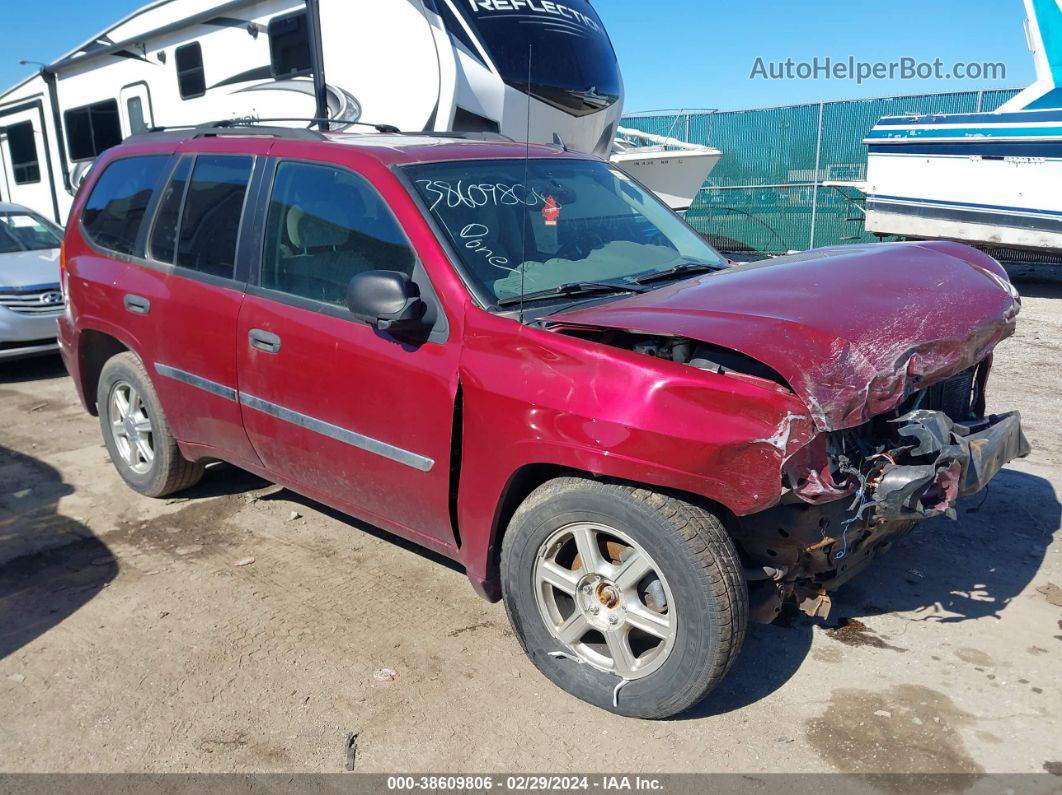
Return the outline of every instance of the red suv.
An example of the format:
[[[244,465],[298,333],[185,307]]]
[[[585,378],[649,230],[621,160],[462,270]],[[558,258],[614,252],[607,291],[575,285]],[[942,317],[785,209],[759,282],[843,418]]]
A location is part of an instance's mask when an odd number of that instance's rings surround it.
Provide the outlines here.
[[[1028,453],[1017,413],[985,417],[985,387],[994,346],[1013,332],[1020,301],[1001,267],[983,252],[948,242],[843,247],[733,267],[639,183],[604,161],[563,150],[494,139],[394,133],[328,134],[301,130],[217,126],[142,134],[102,155],[75,203],[65,239],[62,286],[69,300],[59,328],[62,353],[87,411],[99,415],[104,439],[118,472],[135,491],[160,497],[195,484],[210,460],[225,460],[462,562],[479,594],[504,599],[513,628],[535,665],[555,683],[584,700],[625,715],[659,718],[692,706],[720,681],[737,655],[749,620],[770,621],[790,599],[814,615],[829,611],[829,590],[850,578],[920,519],[953,513],[957,497],[979,490],[1008,460]]]

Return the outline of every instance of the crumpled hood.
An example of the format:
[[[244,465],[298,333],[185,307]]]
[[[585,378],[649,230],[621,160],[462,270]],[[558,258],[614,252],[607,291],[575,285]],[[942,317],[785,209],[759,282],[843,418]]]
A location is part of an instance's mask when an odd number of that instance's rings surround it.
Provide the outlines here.
[[[805,403],[820,431],[853,427],[897,406],[907,394],[953,375],[981,361],[1002,340],[1012,334],[1021,302],[1001,267],[989,256],[962,244],[941,241],[827,248],[740,266],[675,283],[653,291],[599,305],[558,313],[547,318],[551,324],[613,328],[636,332],[682,336],[738,351],[775,369]]]
[[[45,250],[21,251],[0,254],[0,287],[13,287],[18,288],[59,284],[59,249],[47,249]]]

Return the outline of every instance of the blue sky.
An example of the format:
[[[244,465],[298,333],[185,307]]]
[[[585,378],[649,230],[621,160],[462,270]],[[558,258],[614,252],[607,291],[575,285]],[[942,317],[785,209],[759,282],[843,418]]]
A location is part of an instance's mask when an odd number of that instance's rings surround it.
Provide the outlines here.
[[[1034,72],[1023,34],[1024,5],[1022,0],[892,0],[876,3],[847,0],[593,0],[616,46],[625,78],[628,111],[668,108],[742,108],[854,97],[1000,87],[1022,87],[1033,81]],[[0,88],[5,88],[30,73],[33,67],[18,66],[18,59],[50,61],[139,6],[145,0],[40,0],[29,2],[7,1],[0,33]],[[891,61],[906,57],[929,61],[940,57],[948,70],[955,61],[1002,62],[1008,67],[1006,80],[872,80],[859,85],[852,81],[824,80],[751,81],[749,76],[757,56],[767,61],[810,61],[813,57],[847,59],[850,55],[865,61]]]

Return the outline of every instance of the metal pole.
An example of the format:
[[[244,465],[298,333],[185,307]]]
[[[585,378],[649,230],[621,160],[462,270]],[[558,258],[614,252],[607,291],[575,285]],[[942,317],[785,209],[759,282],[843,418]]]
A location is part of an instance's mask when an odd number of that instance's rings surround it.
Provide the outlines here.
[[[813,192],[809,248],[814,248],[817,219],[818,189],[820,178],[821,156],[824,106],[825,102],[819,102],[819,108],[816,150],[815,167],[813,182]]]
[[[977,99],[976,112],[980,113],[983,109],[983,97],[984,91],[980,89],[977,94]]]
[[[313,82],[316,105],[315,115],[318,120],[318,127],[323,131],[329,131],[328,114],[327,91],[324,68],[323,49],[321,40],[320,9],[319,0],[305,0],[306,6],[310,49],[313,62]]]

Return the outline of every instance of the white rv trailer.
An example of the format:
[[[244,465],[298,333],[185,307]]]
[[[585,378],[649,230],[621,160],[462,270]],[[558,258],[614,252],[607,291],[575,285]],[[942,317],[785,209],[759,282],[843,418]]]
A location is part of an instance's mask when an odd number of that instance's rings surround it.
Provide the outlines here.
[[[405,131],[497,132],[519,140],[554,143],[608,157],[622,110],[623,87],[617,59],[600,19],[588,0],[229,0],[157,0],[132,14],[0,96],[1,199],[25,204],[62,222],[80,180],[100,151],[145,128],[190,125],[231,118],[304,119],[327,116],[335,130],[356,122],[393,125]],[[664,160],[662,168],[690,168],[665,152],[646,151],[646,157]],[[669,202],[679,210],[689,206],[697,190]]]

